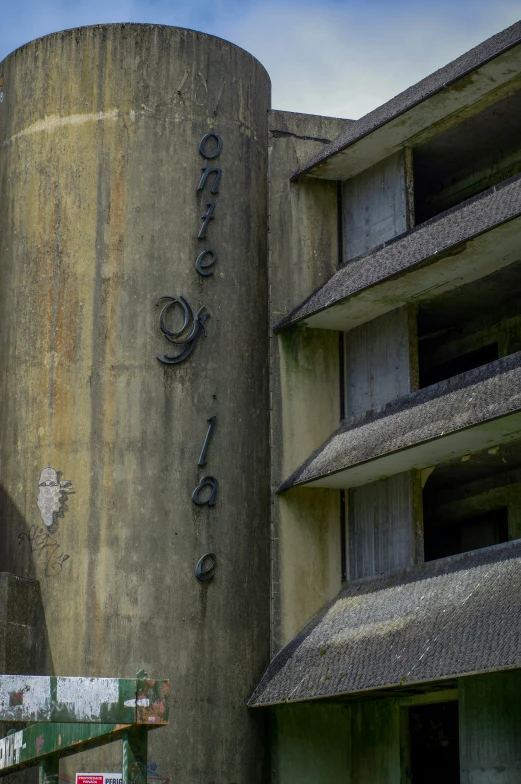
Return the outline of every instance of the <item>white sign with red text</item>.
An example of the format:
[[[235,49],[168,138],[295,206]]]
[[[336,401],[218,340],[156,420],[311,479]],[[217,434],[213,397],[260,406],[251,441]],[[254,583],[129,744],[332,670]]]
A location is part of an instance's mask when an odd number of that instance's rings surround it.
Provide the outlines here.
[[[122,784],[122,773],[81,773],[76,773],[76,784]]]

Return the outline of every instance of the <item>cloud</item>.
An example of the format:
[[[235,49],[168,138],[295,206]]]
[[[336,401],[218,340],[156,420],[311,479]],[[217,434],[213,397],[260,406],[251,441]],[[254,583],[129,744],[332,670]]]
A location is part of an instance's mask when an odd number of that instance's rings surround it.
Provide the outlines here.
[[[272,79],[274,107],[287,110],[354,118],[361,116],[486,38],[517,20],[520,6],[509,0],[458,0],[423,3],[416,0],[280,0],[135,0],[21,0],[11,4],[5,0],[0,29],[0,57],[31,39],[66,28],[90,24],[127,21],[160,23],[193,28],[226,38],[249,51],[266,67]]]
[[[0,60],[13,50],[33,39],[61,30],[80,26],[116,22],[144,22],[186,27],[213,33],[216,26],[226,27],[228,20],[235,21],[247,14],[255,0],[189,0],[94,0],[19,0],[15,3],[4,0],[0,24]]]
[[[274,107],[286,110],[353,118],[358,118],[417,81],[518,19],[520,7],[512,2],[464,2],[448,4],[391,3],[303,2],[269,2],[257,4],[247,15],[227,28],[228,37],[255,55],[267,69],[272,79]]]

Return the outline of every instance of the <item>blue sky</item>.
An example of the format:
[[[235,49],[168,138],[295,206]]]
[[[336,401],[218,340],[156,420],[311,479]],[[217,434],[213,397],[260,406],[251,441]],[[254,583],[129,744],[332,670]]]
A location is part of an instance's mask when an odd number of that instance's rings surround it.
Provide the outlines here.
[[[352,118],[361,116],[478,43],[521,18],[521,4],[512,0],[428,0],[277,0],[51,0],[0,0],[0,59],[25,42],[49,33],[76,26],[106,22],[151,22],[193,28],[225,38],[253,53],[269,71],[272,80],[274,108]]]

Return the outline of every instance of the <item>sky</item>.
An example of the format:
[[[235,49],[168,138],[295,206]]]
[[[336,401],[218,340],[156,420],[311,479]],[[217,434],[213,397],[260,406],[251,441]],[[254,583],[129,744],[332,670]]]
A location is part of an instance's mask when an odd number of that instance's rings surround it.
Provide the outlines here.
[[[521,2],[510,0],[375,0],[194,0],[15,0],[0,0],[0,60],[16,48],[35,38],[71,27],[110,22],[145,22],[187,27],[225,38],[252,53],[268,70],[272,82],[272,106],[277,109],[357,119],[477,44],[521,18]]]

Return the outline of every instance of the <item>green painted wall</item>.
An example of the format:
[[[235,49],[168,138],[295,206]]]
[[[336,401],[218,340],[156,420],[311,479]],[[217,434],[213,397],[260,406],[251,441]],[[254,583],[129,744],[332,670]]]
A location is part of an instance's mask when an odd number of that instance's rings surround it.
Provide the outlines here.
[[[348,704],[320,705],[313,703],[277,707],[272,712],[272,784],[330,784],[334,782],[345,784],[350,781],[349,774],[351,723],[351,709]]]
[[[316,703],[280,706],[272,711],[272,766],[273,784],[375,784],[400,784],[400,710],[397,700],[378,700],[364,703],[320,705]]]
[[[392,784],[400,782],[400,710],[397,700],[389,699],[354,704],[352,708],[352,740],[351,783],[356,784]]]
[[[521,670],[471,677],[460,680],[460,758],[461,784],[518,784],[521,778]]]

